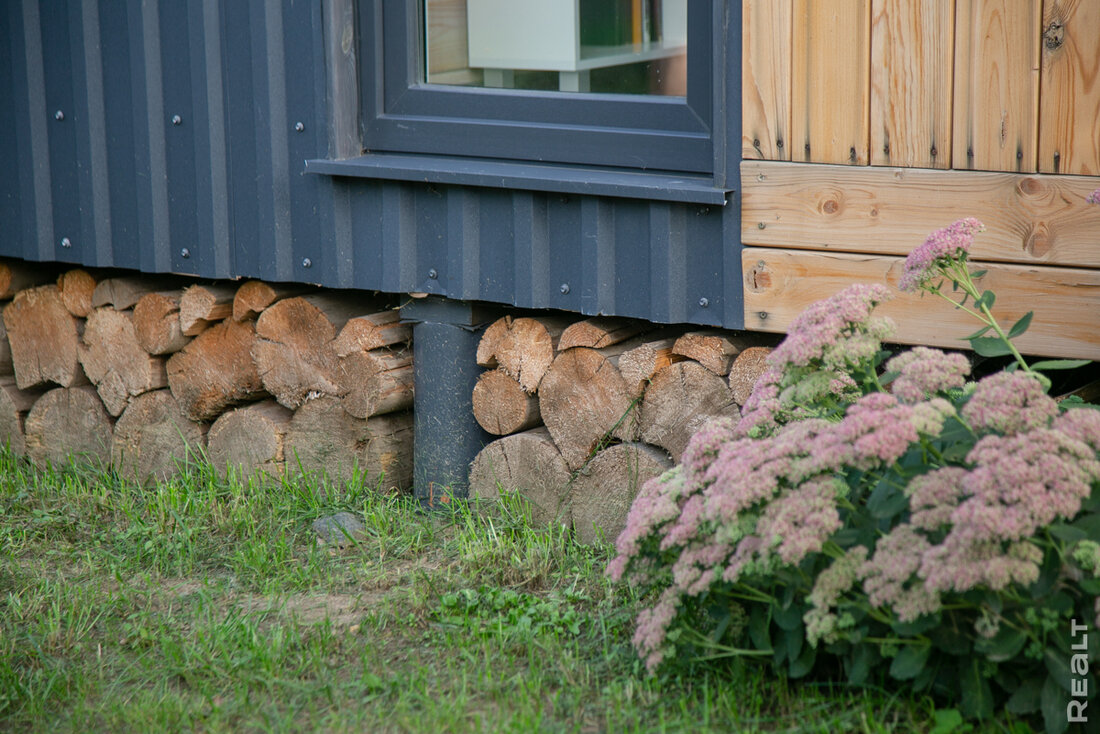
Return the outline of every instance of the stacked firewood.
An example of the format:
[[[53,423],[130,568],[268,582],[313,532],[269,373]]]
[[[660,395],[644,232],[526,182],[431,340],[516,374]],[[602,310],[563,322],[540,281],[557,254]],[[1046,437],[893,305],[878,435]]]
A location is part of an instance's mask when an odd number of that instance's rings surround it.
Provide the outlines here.
[[[590,543],[601,534],[612,540],[622,529],[628,509],[642,484],[678,462],[692,434],[710,418],[736,415],[763,370],[773,337],[710,330],[692,331],[619,318],[597,317],[575,322],[552,317],[502,318],[488,327],[478,347],[477,362],[485,368],[472,393],[474,415],[486,431],[503,437],[492,442],[471,462],[470,496],[491,499],[503,492],[523,494],[528,501],[534,522],[573,525],[577,539]]]
[[[21,262],[0,263],[0,298],[13,298],[2,307],[4,338],[0,338],[0,439],[39,465],[61,464],[75,457],[94,464],[111,465],[131,480],[146,482],[169,477],[191,461],[205,455],[218,470],[278,477],[288,473],[323,472],[333,479],[346,480],[358,471],[364,481],[391,489],[410,488],[412,464],[412,373],[411,330],[388,303],[366,295],[252,281],[242,284],[208,283],[172,276],[125,276],[72,269],[59,275]]]

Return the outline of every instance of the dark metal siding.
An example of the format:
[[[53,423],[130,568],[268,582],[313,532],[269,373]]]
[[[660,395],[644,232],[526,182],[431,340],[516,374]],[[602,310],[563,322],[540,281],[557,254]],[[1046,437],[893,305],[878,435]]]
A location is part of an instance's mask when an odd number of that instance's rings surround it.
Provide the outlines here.
[[[328,151],[321,7],[317,0],[208,0],[204,2],[74,0],[64,3],[14,0],[0,12],[0,254],[20,258],[193,274],[212,278],[251,277],[393,292],[423,291],[463,299],[641,317],[656,321],[741,326],[741,280],[736,197],[725,207],[470,187],[333,178],[303,174],[305,159],[326,157]]]

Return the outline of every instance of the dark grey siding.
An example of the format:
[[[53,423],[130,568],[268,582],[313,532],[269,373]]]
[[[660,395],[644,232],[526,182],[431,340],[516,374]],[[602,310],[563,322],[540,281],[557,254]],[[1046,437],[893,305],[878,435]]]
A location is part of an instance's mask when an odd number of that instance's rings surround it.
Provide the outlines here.
[[[251,277],[393,292],[423,291],[463,299],[641,317],[655,321],[707,323],[735,328],[742,326],[740,258],[736,199],[724,207],[469,187],[332,178],[303,173],[305,159],[326,157],[328,151],[321,4],[315,0],[256,1],[8,0],[0,14],[0,255],[220,278]]]

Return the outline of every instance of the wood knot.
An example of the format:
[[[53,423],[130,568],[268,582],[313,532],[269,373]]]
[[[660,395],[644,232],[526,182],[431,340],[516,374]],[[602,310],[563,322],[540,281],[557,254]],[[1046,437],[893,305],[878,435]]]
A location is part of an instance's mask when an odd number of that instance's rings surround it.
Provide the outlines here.
[[[1037,178],[1031,177],[1026,177],[1019,182],[1018,187],[1021,194],[1033,196],[1039,194],[1042,190],[1042,185]]]
[[[1064,42],[1064,25],[1058,21],[1052,21],[1045,29],[1043,35],[1045,47],[1051,51],[1056,50],[1062,46]]]
[[[772,283],[771,275],[766,268],[766,264],[762,262],[758,262],[754,267],[750,269],[747,275],[746,284],[750,291],[759,293],[764,291],[771,287]]]
[[[839,208],[839,205],[837,201],[833,199],[827,199],[822,205],[822,210],[827,214],[833,214],[837,212]]]
[[[1045,226],[1039,224],[1031,229],[1025,239],[1024,248],[1027,253],[1036,258],[1042,258],[1046,256],[1052,248],[1052,240]]]

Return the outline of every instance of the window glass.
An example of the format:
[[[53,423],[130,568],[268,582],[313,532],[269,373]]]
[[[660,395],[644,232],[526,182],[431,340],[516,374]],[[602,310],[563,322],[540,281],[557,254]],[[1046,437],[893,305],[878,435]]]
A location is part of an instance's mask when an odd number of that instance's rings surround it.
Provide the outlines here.
[[[686,96],[687,0],[424,0],[425,81],[434,84],[550,91],[614,93],[644,95]]]

